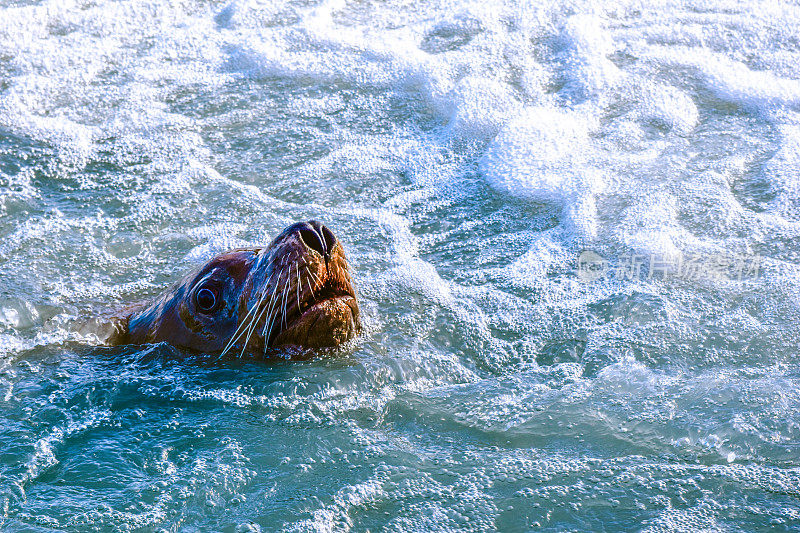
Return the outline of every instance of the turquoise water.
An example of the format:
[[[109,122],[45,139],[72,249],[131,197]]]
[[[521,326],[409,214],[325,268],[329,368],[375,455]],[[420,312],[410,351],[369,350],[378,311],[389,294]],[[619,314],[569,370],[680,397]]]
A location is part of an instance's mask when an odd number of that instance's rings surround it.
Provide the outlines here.
[[[0,19],[0,527],[5,531],[790,531],[800,529],[800,358],[800,6],[777,2],[452,2],[104,1],[2,2]],[[95,318],[155,295],[198,263],[228,248],[266,243],[289,223],[310,218],[323,220],[345,245],[359,293],[365,331],[353,344],[302,362],[225,359],[155,347],[98,347]]]

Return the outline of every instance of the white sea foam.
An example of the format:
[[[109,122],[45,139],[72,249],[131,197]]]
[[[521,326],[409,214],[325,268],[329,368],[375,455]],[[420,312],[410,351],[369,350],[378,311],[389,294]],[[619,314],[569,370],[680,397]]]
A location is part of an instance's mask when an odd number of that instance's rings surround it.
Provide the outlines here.
[[[467,77],[460,80],[450,91],[446,97],[453,107],[452,114],[449,125],[452,136],[458,139],[471,141],[493,138],[504,124],[519,111],[520,104],[512,89],[506,84],[491,79]]]
[[[98,145],[114,139],[109,149],[118,164],[129,165],[142,156],[150,161],[134,177],[142,191],[131,193],[129,223],[157,225],[199,207],[205,185],[235,188],[235,194],[289,220],[303,209],[320,210],[320,205],[298,206],[220,173],[212,161],[198,120],[171,107],[164,85],[184,91],[216,89],[235,80],[280,80],[392,91],[421,104],[437,127],[423,137],[406,124],[385,135],[363,135],[341,127],[328,137],[338,145],[324,155],[305,161],[301,168],[310,178],[327,179],[339,173],[368,181],[377,174],[403,173],[416,188],[391,197],[381,210],[345,207],[342,215],[373,218],[389,235],[396,264],[414,264],[425,246],[412,233],[413,211],[449,188],[464,197],[464,174],[474,165],[495,194],[529,202],[533,211],[544,203],[561,211],[558,230],[536,238],[508,264],[503,274],[519,286],[530,286],[553,265],[564,267],[578,242],[612,242],[634,252],[671,254],[700,247],[725,249],[727,237],[696,236],[680,213],[699,198],[736,207],[736,198],[730,191],[693,188],[694,199],[672,187],[694,155],[691,147],[708,111],[707,94],[759,114],[777,129],[776,149],[760,173],[777,194],[769,208],[774,220],[793,219],[798,192],[791,174],[798,134],[791,111],[797,105],[797,74],[791,51],[761,44],[761,56],[743,59],[722,27],[704,24],[710,18],[677,10],[668,21],[660,8],[632,3],[577,7],[566,15],[551,6],[461,4],[456,8],[377,9],[366,22],[359,7],[336,1],[304,8],[267,2],[233,1],[221,7],[155,4],[98,4],[82,10],[68,3],[13,8],[0,25],[0,39],[14,59],[2,100],[1,125],[9,131],[52,147],[63,164],[78,170],[97,155]],[[300,114],[337,114],[347,107],[340,93],[304,98],[290,104]],[[223,232],[198,238],[184,259],[190,263],[224,247],[246,242]],[[54,236],[56,228],[45,220],[9,234],[3,249]],[[767,35],[771,19],[734,14],[724,19],[746,35]],[[747,209],[735,209],[725,223],[730,227],[747,226]],[[754,158],[731,153],[730,165],[746,165]],[[141,46],[141,27],[152,46]],[[778,43],[792,35],[776,32]],[[186,208],[169,200],[180,196]],[[104,85],[116,75],[120,82]]]
[[[698,119],[698,110],[692,98],[679,89],[673,86],[655,84],[649,81],[641,83],[634,83],[627,89],[637,97],[641,102],[634,113],[635,117],[641,121],[651,121],[665,126],[671,130],[684,135],[690,133],[697,123]]]
[[[621,72],[607,57],[616,50],[613,38],[603,27],[603,21],[598,17],[588,14],[570,16],[566,21],[561,36],[564,48],[560,55],[563,62],[567,83],[565,88],[566,96],[574,101],[578,101],[588,98],[597,99],[615,85],[622,76]]]
[[[766,516],[789,524],[797,512],[782,496],[797,494],[793,450],[798,424],[796,345],[800,287],[796,246],[800,231],[800,128],[800,55],[796,50],[798,9],[782,2],[577,2],[293,3],[259,0],[214,3],[104,0],[13,6],[0,10],[0,293],[59,306],[56,319],[26,317],[21,306],[4,305],[0,317],[3,406],[39,425],[19,466],[22,482],[47,483],[48,467],[63,466],[40,494],[56,494],[73,507],[51,528],[142,528],[255,529],[243,517],[265,520],[263,529],[358,529],[380,523],[387,529],[514,529],[517,509],[526,508],[527,529],[547,528],[551,507],[563,528],[601,501],[633,518],[649,529],[750,527]],[[325,218],[345,244],[362,301],[366,331],[342,357],[258,369],[249,383],[225,383],[225,373],[246,374],[236,364],[206,369],[180,363],[122,379],[99,356],[70,353],[80,336],[65,333],[68,318],[150,296],[187,269],[224,248],[267,242],[282,226],[309,217]],[[576,258],[585,247],[612,262],[626,256],[757,254],[763,269],[741,282],[700,283],[690,279],[609,279],[590,284],[575,277]],[[96,460],[130,483],[119,509],[94,508],[70,518],[88,490],[64,453],[81,453],[119,445],[134,458],[122,477],[101,453]],[[20,384],[26,360],[44,357],[40,349],[68,355]],[[293,483],[312,479],[315,495],[300,503]],[[34,522],[0,494],[4,515]],[[37,387],[53,386],[64,395],[41,401]],[[129,414],[152,400],[153,410],[132,423]],[[293,513],[259,515],[262,504],[284,511],[291,500]],[[47,409],[76,416],[52,425]],[[241,430],[242,446],[217,433]],[[225,506],[225,523],[213,522],[217,506]],[[76,501],[62,488],[82,486]],[[69,365],[89,360],[82,376]],[[504,511],[497,493],[517,508]],[[42,503],[32,490],[27,507]],[[190,420],[202,403],[201,423]],[[739,518],[765,513],[740,526]],[[720,492],[732,501],[711,501]]]
[[[701,78],[707,88],[720,98],[756,111],[769,112],[781,107],[796,107],[800,102],[800,80],[784,78],[768,71],[753,70],[743,63],[721,54],[700,48],[671,47],[667,49],[655,47],[645,52],[645,59],[668,67],[689,69]]]
[[[565,224],[579,236],[594,237],[597,231],[596,227],[595,196],[604,189],[603,169],[593,167],[597,156],[590,136],[592,121],[576,111],[562,111],[547,107],[534,107],[527,109],[507,125],[494,140],[481,162],[481,170],[493,187],[509,194],[522,196],[541,202],[550,202],[563,207]]]
[[[772,185],[776,193],[776,197],[773,201],[773,209],[777,214],[795,221],[800,220],[800,177],[798,177],[798,169],[800,169],[800,126],[794,124],[781,126],[778,130],[781,140],[781,147],[765,165],[763,171],[765,175]]]

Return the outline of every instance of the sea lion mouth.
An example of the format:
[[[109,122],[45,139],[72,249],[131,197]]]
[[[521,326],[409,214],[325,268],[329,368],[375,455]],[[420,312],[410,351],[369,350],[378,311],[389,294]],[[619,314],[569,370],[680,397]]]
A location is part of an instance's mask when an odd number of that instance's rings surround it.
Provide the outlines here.
[[[347,288],[337,287],[330,283],[326,283],[322,288],[312,294],[309,298],[300,301],[300,305],[289,310],[286,317],[281,317],[281,327],[277,327],[267,340],[267,346],[275,346],[293,344],[312,347],[333,345],[338,344],[335,337],[341,337],[342,325],[347,333],[354,328],[358,310],[354,292],[351,287]],[[334,323],[338,323],[340,327],[334,327]]]
[[[315,301],[306,309],[295,317],[287,320],[287,325],[269,339],[269,346],[277,346],[294,345],[313,348],[335,346],[352,337],[357,329],[357,306],[355,298],[350,295],[340,295],[320,299]]]

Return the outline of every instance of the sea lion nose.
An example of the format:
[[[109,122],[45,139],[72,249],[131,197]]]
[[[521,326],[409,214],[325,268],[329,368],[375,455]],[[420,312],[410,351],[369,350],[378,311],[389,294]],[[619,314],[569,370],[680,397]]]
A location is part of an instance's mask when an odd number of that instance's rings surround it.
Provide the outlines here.
[[[336,243],[336,239],[332,232],[325,226],[321,223],[315,220],[310,220],[303,227],[299,229],[299,233],[300,237],[309,248],[313,249],[326,258],[330,256],[331,251]]]

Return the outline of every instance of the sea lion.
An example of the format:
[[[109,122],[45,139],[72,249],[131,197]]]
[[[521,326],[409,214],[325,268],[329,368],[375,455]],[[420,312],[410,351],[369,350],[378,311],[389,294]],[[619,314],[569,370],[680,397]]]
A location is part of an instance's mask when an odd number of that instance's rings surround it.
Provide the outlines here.
[[[354,337],[361,328],[356,294],[342,244],[326,226],[315,220],[293,224],[283,231],[266,247],[237,249],[217,255],[151,302],[121,315],[117,331],[109,340],[110,344],[143,344],[165,342],[183,349],[209,353],[226,353],[232,350],[244,352],[267,352],[268,347],[295,346],[303,348],[334,347]]]

